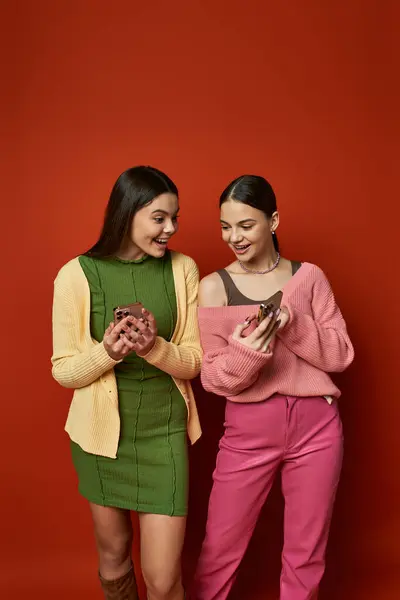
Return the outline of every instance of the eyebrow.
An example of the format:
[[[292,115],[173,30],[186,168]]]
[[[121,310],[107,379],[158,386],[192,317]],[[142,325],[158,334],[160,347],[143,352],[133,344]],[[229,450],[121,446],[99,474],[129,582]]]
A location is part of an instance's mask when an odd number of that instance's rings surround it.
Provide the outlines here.
[[[254,219],[248,218],[250,219],[245,219],[238,222],[239,225],[242,224],[250,222],[256,222],[256,220]],[[221,223],[229,224],[229,223],[223,220],[220,220]]]
[[[170,213],[167,211],[161,209],[157,209],[153,211],[152,210],[152,214],[158,213],[162,213],[164,215],[169,216]],[[178,208],[174,215],[175,216],[177,215],[180,209]]]

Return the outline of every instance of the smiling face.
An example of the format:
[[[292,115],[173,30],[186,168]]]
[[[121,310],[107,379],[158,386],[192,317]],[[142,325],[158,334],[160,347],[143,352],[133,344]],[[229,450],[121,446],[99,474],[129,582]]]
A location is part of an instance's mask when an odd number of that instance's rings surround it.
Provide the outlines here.
[[[269,220],[264,212],[236,200],[230,199],[221,205],[220,220],[221,218],[222,236],[223,240],[230,246],[238,259],[242,262],[248,262],[256,260],[264,256],[273,255],[274,249],[273,245],[272,232],[277,228],[279,221],[279,217],[276,211]]]
[[[165,193],[158,196],[151,202],[137,211],[133,218],[129,237],[124,245],[123,254],[130,257],[139,258],[145,255],[153,256],[159,258],[165,254],[169,240],[178,230],[177,215],[179,208],[178,199],[176,195],[171,193]]]

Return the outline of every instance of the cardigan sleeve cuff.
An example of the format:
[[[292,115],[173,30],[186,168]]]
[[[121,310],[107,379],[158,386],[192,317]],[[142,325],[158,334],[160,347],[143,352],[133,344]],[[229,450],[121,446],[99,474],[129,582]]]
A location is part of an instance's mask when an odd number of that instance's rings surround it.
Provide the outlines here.
[[[154,344],[150,350],[146,354],[141,356],[141,358],[145,359],[148,363],[157,366],[158,361],[162,360],[163,354],[163,350],[165,350],[165,344],[169,343],[163,338],[157,336]]]
[[[119,364],[123,360],[115,360],[109,356],[104,346],[103,341],[95,346],[91,352],[91,360],[99,370],[103,373],[113,368],[117,364]]]

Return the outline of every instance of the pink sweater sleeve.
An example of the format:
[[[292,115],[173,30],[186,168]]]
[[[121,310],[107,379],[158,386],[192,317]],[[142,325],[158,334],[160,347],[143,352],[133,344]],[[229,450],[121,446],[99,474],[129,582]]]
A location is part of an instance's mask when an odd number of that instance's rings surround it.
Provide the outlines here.
[[[283,330],[278,333],[279,338],[291,351],[311,365],[327,373],[340,372],[345,370],[354,359],[354,350],[348,335],[345,322],[335,300],[330,284],[322,271],[316,267],[319,271],[313,285],[311,302],[312,316],[301,312],[288,301],[286,304],[290,317],[289,321]]]
[[[215,394],[226,397],[234,401],[233,397],[249,387],[257,380],[260,371],[270,359],[272,355],[255,351],[234,340],[231,336],[226,337],[220,324],[220,320],[216,318],[207,318],[206,313],[214,309],[200,309],[200,316],[199,320],[201,340],[204,352],[201,373],[201,381],[204,389]]]

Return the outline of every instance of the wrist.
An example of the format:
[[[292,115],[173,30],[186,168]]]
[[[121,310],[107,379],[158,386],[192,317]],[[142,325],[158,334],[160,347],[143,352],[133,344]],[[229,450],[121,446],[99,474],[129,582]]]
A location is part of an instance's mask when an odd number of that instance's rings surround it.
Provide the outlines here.
[[[152,343],[148,345],[140,351],[136,351],[136,354],[141,357],[143,357],[149,354],[154,347],[155,346],[156,338],[157,337],[155,337],[152,342]]]
[[[117,362],[120,360],[120,357],[115,354],[112,350],[112,349],[107,346],[107,345],[103,343],[103,345],[109,357],[113,360]]]

